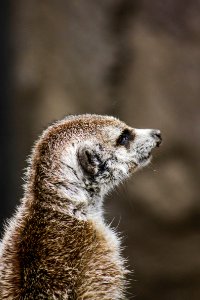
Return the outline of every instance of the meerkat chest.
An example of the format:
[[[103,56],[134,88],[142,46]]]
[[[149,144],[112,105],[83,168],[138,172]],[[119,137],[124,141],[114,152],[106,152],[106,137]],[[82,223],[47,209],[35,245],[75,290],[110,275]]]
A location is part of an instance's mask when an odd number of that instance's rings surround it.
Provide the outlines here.
[[[103,263],[105,267],[106,266],[109,265],[111,270],[112,269],[119,273],[120,276],[124,276],[127,272],[124,265],[124,261],[121,255],[121,244],[116,232],[111,228],[104,223],[102,222],[95,222],[93,223],[95,234],[95,241],[94,245],[95,251],[97,255],[95,258],[98,257],[98,261]]]
[[[105,242],[105,246],[113,252],[113,254],[120,254],[120,241],[118,237],[116,232],[102,221],[98,222],[99,221],[95,222],[93,221],[94,230],[96,231],[97,237],[97,238],[101,240],[104,245]]]
[[[124,299],[123,297],[125,282],[125,276],[127,272],[124,265],[124,261],[121,255],[120,243],[118,238],[115,232],[111,228],[107,227],[104,223],[100,222],[92,222],[94,237],[93,242],[88,246],[84,256],[85,264],[84,269],[81,273],[81,278],[79,278],[79,284],[81,281],[81,285],[77,287],[78,292],[81,296],[80,299],[116,299]]]

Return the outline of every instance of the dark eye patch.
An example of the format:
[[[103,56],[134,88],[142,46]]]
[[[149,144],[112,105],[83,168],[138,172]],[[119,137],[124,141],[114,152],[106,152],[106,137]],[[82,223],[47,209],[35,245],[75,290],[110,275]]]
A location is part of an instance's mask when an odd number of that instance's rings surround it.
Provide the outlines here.
[[[130,141],[133,140],[133,134],[129,129],[125,129],[118,138],[116,142],[117,146],[118,145],[128,146]]]

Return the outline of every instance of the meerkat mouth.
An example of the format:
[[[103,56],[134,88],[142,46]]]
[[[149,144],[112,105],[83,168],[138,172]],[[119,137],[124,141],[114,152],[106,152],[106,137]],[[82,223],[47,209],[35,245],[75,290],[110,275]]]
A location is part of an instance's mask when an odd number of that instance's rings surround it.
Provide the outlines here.
[[[139,161],[139,165],[142,164],[150,162],[150,161],[152,157],[152,155],[150,151],[149,153],[144,155],[141,157],[140,157]]]
[[[149,164],[150,163],[153,156],[152,153],[155,148],[154,146],[153,148],[148,151],[150,152],[143,153],[139,158],[138,163],[139,167],[141,164],[141,166],[145,166]],[[156,146],[157,148],[157,145]]]
[[[139,159],[139,164],[144,164],[142,165],[146,164],[145,165],[149,163],[151,161],[152,157],[152,153],[154,149],[159,147],[161,143],[162,139],[160,138],[159,142],[156,142],[156,145],[150,150],[149,151],[149,152],[142,155],[141,156]]]

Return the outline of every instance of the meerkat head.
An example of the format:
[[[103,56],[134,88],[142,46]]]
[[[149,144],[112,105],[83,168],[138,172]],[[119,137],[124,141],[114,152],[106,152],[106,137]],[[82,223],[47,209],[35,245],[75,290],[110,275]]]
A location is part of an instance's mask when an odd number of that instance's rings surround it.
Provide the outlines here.
[[[66,118],[54,124],[45,131],[35,148],[35,158],[33,158],[33,174],[35,187],[39,195],[43,194],[50,196],[47,198],[62,199],[62,203],[70,203],[76,211],[86,211],[89,206],[95,210],[100,207],[102,202],[100,199],[110,190],[125,179],[131,174],[138,169],[145,166],[150,162],[152,150],[160,145],[161,141],[161,134],[159,130],[151,129],[138,129],[132,128],[124,123],[113,117],[93,115],[81,115]]]

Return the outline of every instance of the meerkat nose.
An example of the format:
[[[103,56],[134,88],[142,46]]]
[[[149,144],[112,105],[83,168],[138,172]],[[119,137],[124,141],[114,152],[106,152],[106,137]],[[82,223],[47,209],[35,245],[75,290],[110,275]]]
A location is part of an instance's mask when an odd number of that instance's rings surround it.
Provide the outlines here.
[[[155,140],[156,142],[156,146],[159,147],[162,141],[161,131],[156,129],[157,130],[152,130],[151,135]]]

